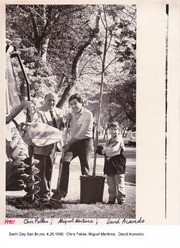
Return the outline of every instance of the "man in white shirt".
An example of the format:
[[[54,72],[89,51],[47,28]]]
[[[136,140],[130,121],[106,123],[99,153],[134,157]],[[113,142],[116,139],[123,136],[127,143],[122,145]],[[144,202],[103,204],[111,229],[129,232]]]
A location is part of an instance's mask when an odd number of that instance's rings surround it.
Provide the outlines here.
[[[57,148],[56,144],[53,144],[41,147],[35,146],[34,149],[35,159],[39,159],[39,164],[35,165],[40,171],[38,174],[41,180],[38,185],[40,187],[40,191],[38,193],[39,197],[43,199],[49,197],[50,184],[51,182],[53,161],[56,153],[56,148]],[[55,107],[57,102],[57,96],[55,93],[51,92],[45,95],[45,102],[43,106],[41,106],[38,110],[39,121],[45,123],[49,125],[57,128],[61,130],[63,126],[63,120],[61,110]]]
[[[72,112],[68,114],[65,118],[68,122],[70,126],[71,138],[68,142],[64,147],[64,156],[61,175],[59,188],[57,189],[57,193],[54,194],[51,199],[60,201],[62,197],[65,197],[68,191],[69,173],[69,167],[70,163],[74,158],[78,156],[80,161],[82,175],[89,175],[89,161],[93,148],[92,133],[93,135],[93,116],[90,111],[83,107],[83,101],[80,95],[76,93],[76,94],[70,96],[69,101],[70,108],[72,109]]]

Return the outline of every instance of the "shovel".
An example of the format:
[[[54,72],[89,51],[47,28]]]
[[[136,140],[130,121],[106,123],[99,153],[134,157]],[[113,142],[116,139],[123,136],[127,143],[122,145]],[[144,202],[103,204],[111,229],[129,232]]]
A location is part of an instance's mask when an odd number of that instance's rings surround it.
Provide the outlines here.
[[[60,191],[60,185],[62,170],[64,157],[65,151],[63,147],[62,148],[62,155],[60,160],[59,169],[58,179],[57,183],[57,187],[56,189],[52,189],[53,194],[50,200],[51,204],[55,206],[58,206],[59,203],[61,206],[60,200],[61,200],[63,196],[64,198],[66,194]],[[66,144],[67,140],[67,135],[68,131],[69,119],[66,124],[66,128],[64,138],[64,145]]]

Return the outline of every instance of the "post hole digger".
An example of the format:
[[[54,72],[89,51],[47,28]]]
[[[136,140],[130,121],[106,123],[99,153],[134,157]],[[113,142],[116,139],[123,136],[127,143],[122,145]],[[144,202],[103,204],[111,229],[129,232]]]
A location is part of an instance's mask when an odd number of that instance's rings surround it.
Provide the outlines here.
[[[36,162],[33,158],[33,146],[27,146],[21,137],[19,131],[19,122],[24,121],[31,122],[35,113],[35,109],[33,105],[30,100],[30,96],[29,83],[26,75],[24,69],[22,62],[18,53],[13,50],[11,51],[6,49],[6,131],[6,174],[6,190],[12,191],[17,190],[24,190],[27,192],[26,201],[33,202],[37,193],[39,189],[37,185],[39,180],[35,175],[39,172],[35,167]],[[24,109],[26,111],[25,115]]]
[[[32,203],[39,198],[37,196],[40,189],[39,184],[41,179],[38,177],[39,169],[37,168],[38,160],[34,159],[34,146],[43,146],[56,143],[62,140],[61,131],[44,123],[37,122],[37,111],[30,98],[30,89],[28,79],[25,73],[23,65],[18,52],[6,53],[6,126],[6,191],[18,191],[23,190],[27,193],[22,199],[26,201]]]
[[[39,147],[48,145],[53,144],[57,142],[61,142],[62,138],[62,132],[56,128],[50,126],[46,124],[38,122],[25,122],[21,123],[17,126],[19,134],[22,139],[28,146],[29,154],[29,158],[27,155],[21,163],[17,169],[21,175],[21,177],[26,178],[25,183],[21,182],[22,186],[19,185],[19,189],[21,188],[25,190],[28,194],[23,198],[30,202],[34,201],[36,197],[35,196],[40,190],[38,186],[40,179],[37,175],[39,171],[36,167],[38,161],[34,159],[33,154],[33,150],[34,146],[39,146]],[[27,105],[30,110],[32,105],[30,102],[25,102],[16,108],[7,116],[6,120],[6,124],[9,124],[18,113]],[[18,166],[17,162],[13,162],[13,166],[11,170],[8,170],[7,181],[8,184],[12,183],[12,176],[13,174],[18,180],[22,180],[17,178],[17,173],[14,175],[14,168]],[[14,142],[11,142],[11,147],[12,151],[8,157],[16,158],[16,153],[18,148],[14,149],[15,140]],[[22,163],[24,163],[24,168],[22,168]],[[20,144],[18,140],[16,144]]]

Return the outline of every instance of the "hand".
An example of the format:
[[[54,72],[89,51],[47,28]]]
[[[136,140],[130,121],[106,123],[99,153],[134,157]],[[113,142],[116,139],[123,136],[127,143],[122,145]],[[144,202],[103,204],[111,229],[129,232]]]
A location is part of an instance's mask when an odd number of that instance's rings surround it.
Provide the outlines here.
[[[97,148],[98,144],[99,143],[95,140],[93,140],[93,144],[94,148]]]
[[[70,145],[68,144],[64,145],[63,148],[64,152],[66,152],[70,147]]]
[[[103,148],[101,152],[102,152],[102,155],[105,155],[105,152]]]
[[[98,145],[96,150],[96,154],[97,153],[100,155],[104,155],[104,151],[103,148],[105,148],[101,145]]]

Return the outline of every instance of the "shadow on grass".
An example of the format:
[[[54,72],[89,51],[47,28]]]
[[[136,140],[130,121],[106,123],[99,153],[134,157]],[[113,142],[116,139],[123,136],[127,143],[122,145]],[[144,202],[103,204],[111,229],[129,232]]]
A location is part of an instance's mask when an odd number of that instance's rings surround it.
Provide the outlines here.
[[[133,168],[129,168],[127,167],[125,176],[125,180],[126,184],[133,186],[137,185],[136,184],[136,178],[135,169]]]

